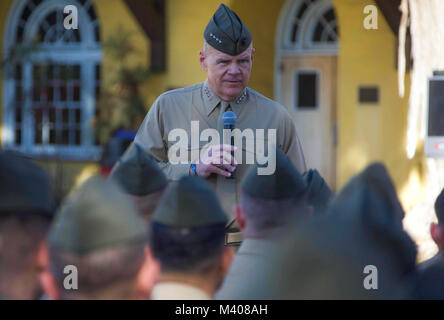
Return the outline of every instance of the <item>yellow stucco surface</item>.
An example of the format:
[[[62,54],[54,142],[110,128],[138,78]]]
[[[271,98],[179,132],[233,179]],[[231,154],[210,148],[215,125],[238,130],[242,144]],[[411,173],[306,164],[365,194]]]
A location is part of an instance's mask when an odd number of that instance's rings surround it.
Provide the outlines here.
[[[344,185],[350,177],[358,172],[371,162],[376,161],[382,161],[387,167],[394,181],[404,206],[407,210],[424,197],[424,186],[427,172],[423,169],[425,160],[419,147],[417,156],[411,160],[407,159],[405,148],[409,89],[409,78],[406,82],[407,88],[406,96],[402,99],[398,96],[397,71],[395,66],[396,38],[381,13],[378,13],[378,30],[368,30],[363,27],[364,16],[363,10],[366,5],[375,4],[373,0],[333,0],[339,22],[340,42],[340,50],[338,60],[338,122],[339,126],[338,169],[339,186]],[[358,99],[358,88],[362,85],[375,85],[379,87],[380,93],[380,100],[377,105],[359,104]]]
[[[144,32],[126,5],[123,0],[93,0],[96,13],[100,22],[100,35],[102,41],[107,40],[111,36],[123,29],[131,33],[131,40],[138,53],[130,57],[130,64],[134,66],[141,64],[146,66],[148,64],[150,51],[150,43]],[[75,161],[66,161],[58,162],[54,160],[36,160],[36,162],[48,171],[53,178],[56,195],[64,195],[74,186],[82,180],[94,173],[98,172],[98,166],[95,162]],[[12,0],[2,0],[0,3],[0,51],[3,52],[3,42],[6,22],[13,2]],[[102,78],[105,85],[111,77],[111,70],[115,62],[105,50],[102,65]],[[1,90],[2,82],[0,80],[0,94],[3,95]],[[2,124],[0,111],[0,129]]]
[[[210,18],[221,2],[230,5],[230,1],[208,0],[204,1],[194,0],[170,0],[166,2],[166,26],[167,68],[166,72],[156,75],[151,79],[147,83],[144,87],[144,92],[147,98],[147,109],[160,94],[169,89],[192,85],[204,81],[206,76],[199,63],[199,52],[202,48],[203,42],[203,31]]]

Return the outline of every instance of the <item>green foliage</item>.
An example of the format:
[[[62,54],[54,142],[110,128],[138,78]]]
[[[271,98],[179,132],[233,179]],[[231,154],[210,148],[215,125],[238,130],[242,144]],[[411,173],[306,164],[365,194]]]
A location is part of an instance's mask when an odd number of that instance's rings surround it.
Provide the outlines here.
[[[145,116],[146,112],[144,101],[140,93],[140,86],[145,83],[153,75],[153,71],[149,68],[139,65],[135,66],[130,66],[131,58],[141,53],[135,47],[132,40],[133,33],[125,30],[121,27],[118,27],[114,35],[109,37],[103,44],[104,51],[116,62],[113,66],[111,70],[107,70],[110,75],[108,82],[103,85],[99,99],[96,105],[97,113],[95,124],[96,134],[100,143],[105,143],[115,130],[120,129],[135,130],[139,127]]]

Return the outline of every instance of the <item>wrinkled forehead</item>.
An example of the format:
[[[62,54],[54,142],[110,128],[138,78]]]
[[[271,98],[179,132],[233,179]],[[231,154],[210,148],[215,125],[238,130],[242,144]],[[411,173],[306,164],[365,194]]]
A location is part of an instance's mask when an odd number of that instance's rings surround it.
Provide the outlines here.
[[[215,58],[227,60],[235,59],[239,59],[246,58],[250,57],[253,51],[253,44],[251,43],[249,47],[246,50],[239,54],[235,56],[230,55],[225,53],[218,50],[213,47],[209,46],[210,50],[209,54],[213,55]]]

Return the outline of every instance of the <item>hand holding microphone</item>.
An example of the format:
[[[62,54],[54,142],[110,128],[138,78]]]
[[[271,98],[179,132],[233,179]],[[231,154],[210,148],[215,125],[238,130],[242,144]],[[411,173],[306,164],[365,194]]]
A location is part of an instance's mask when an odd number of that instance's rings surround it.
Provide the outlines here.
[[[191,166],[189,172],[190,175],[196,175],[205,178],[213,173],[224,176],[230,179],[234,179],[234,173],[237,163],[234,157],[234,152],[237,148],[234,144],[234,137],[231,136],[230,144],[224,144],[214,145],[208,148],[200,162]],[[222,117],[222,121],[224,125],[224,129],[233,130],[235,126],[236,116],[234,112],[230,111],[225,111]]]

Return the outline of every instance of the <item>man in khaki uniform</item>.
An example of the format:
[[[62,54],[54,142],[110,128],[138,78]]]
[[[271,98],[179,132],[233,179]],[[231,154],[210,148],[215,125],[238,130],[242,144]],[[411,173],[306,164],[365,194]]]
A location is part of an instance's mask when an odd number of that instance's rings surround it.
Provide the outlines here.
[[[284,107],[247,87],[252,66],[254,49],[250,32],[237,15],[222,3],[209,22],[204,32],[204,48],[200,52],[200,64],[207,74],[207,80],[203,83],[167,92],[161,95],[153,104],[137,134],[134,142],[153,155],[170,181],[176,181],[184,175],[197,175],[206,179],[214,188],[221,202],[223,208],[229,217],[231,226],[234,220],[233,207],[238,201],[241,181],[251,164],[242,163],[236,166],[236,162],[232,156],[233,148],[223,143],[204,148],[208,141],[199,142],[200,159],[189,158],[190,162],[176,164],[171,163],[167,154],[177,141],[169,141],[168,136],[173,129],[184,129],[188,134],[188,156],[193,156],[191,130],[191,121],[198,121],[200,134],[206,129],[217,129],[222,134],[223,127],[222,116],[228,109],[236,114],[235,128],[242,130],[253,129],[276,130],[276,145],[289,157],[300,172],[306,172],[306,167],[302,147],[297,135],[293,120]],[[241,152],[244,160],[249,152],[257,155],[257,149],[242,148]],[[267,147],[267,136],[266,132],[262,141]],[[235,172],[234,179],[225,179]],[[261,138],[255,137],[256,142]]]

